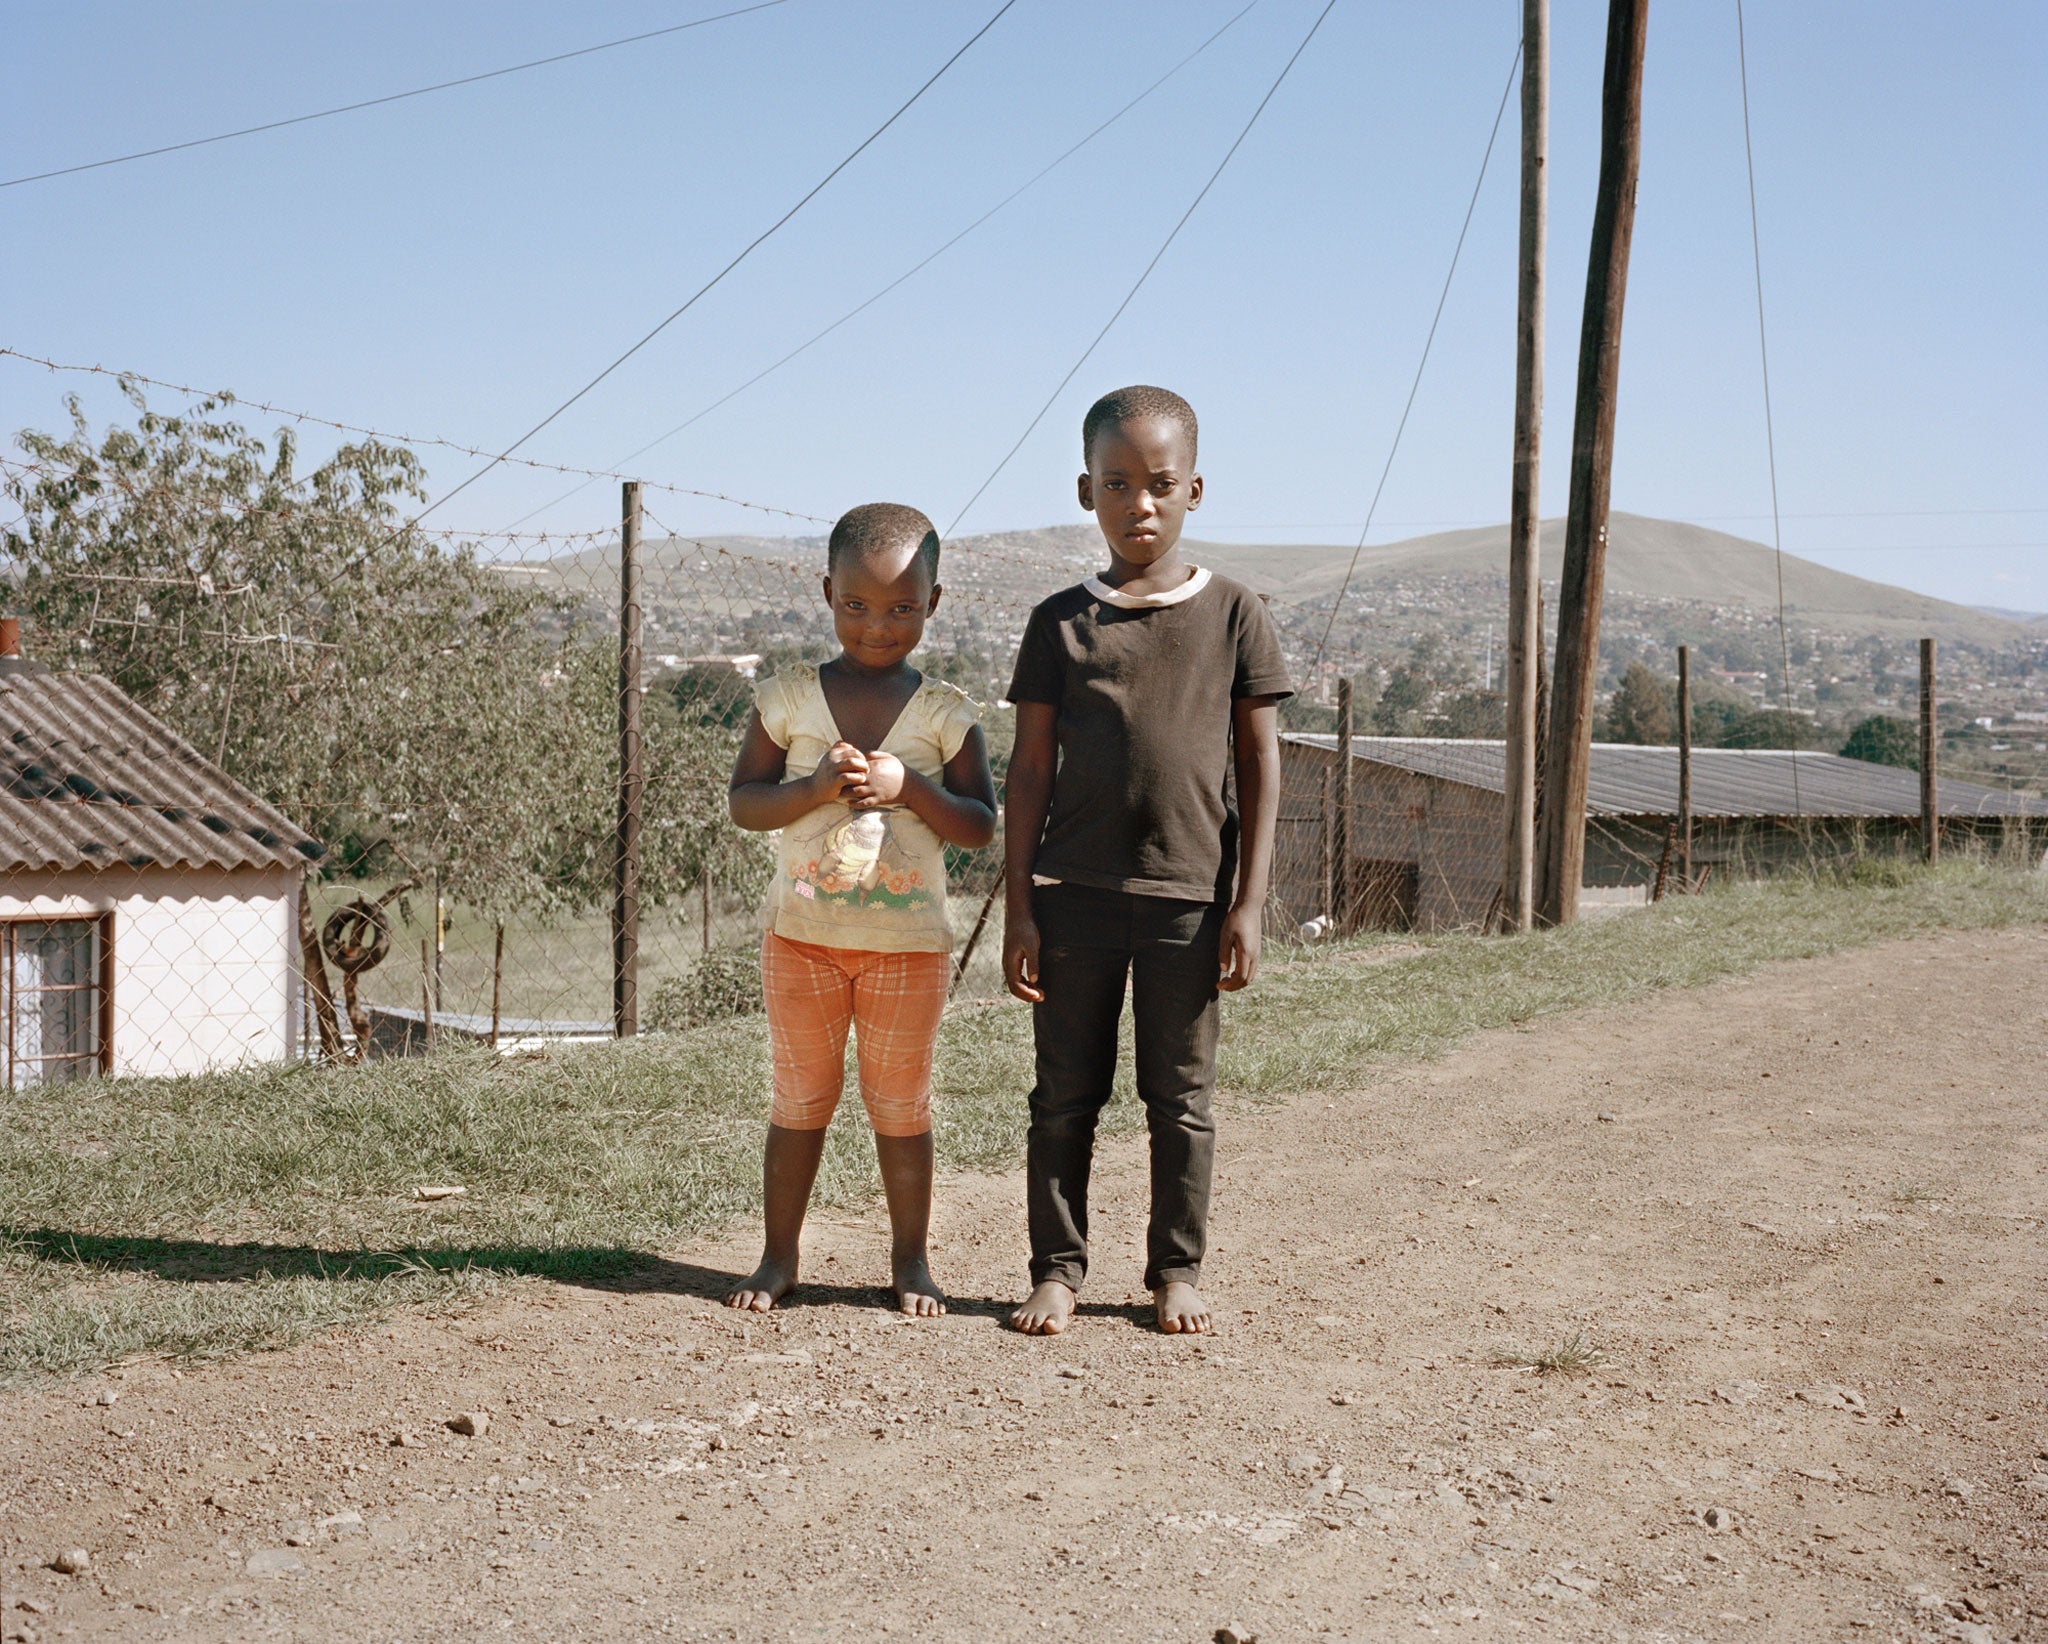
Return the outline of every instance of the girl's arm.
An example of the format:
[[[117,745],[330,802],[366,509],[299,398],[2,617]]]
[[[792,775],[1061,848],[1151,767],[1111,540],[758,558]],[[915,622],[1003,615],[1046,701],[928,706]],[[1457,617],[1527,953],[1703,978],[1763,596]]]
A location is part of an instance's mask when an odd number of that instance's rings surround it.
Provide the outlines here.
[[[1031,905],[1032,871],[1049,808],[1058,758],[1056,705],[1022,700],[1016,704],[1015,738],[1005,783],[1005,903],[1004,973],[1008,989],[1016,997],[1035,1004],[1044,998],[1038,985],[1039,937]]]
[[[816,770],[806,777],[785,781],[786,751],[767,734],[757,711],[751,713],[729,786],[729,812],[734,822],[745,830],[767,832],[784,828],[818,807],[839,798],[867,776],[867,759],[845,742],[834,744]]]
[[[1244,697],[1233,704],[1233,754],[1240,823],[1236,890],[1219,938],[1219,990],[1234,991],[1249,986],[1256,972],[1262,943],[1262,915],[1268,892],[1281,782],[1277,722],[1277,697]]]
[[[864,777],[844,794],[856,810],[899,802],[926,823],[943,841],[964,849],[980,849],[993,839],[996,824],[994,787],[981,726],[972,726],[955,755],[943,767],[941,782],[934,782],[906,766],[892,754],[871,754]]]

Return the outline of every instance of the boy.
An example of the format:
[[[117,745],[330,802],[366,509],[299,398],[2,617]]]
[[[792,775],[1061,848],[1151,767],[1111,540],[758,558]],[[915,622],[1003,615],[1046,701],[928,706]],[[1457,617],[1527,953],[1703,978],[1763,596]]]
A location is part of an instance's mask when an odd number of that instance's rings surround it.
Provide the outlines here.
[[[743,829],[779,832],[776,869],[764,908],[762,970],[775,1091],[764,1153],[764,1251],[760,1264],[726,1299],[736,1309],[770,1311],[796,1286],[801,1227],[841,1086],[848,1026],[856,1029],[861,1091],[873,1128],[892,1231],[892,1280],[900,1311],[917,1318],[945,1312],[926,1259],[934,1164],[929,1100],[934,1043],[946,997],[953,932],[947,910],[944,845],[972,850],[988,844],[995,829],[993,782],[974,705],[956,686],[924,677],[909,661],[940,598],[938,536],[924,514],[901,504],[872,504],[849,511],[831,531],[823,590],[841,652],[827,664],[787,666],[760,686],[728,792],[731,817]]]
[[[1070,1324],[1087,1265],[1087,1191],[1097,1117],[1111,1094],[1126,976],[1132,981],[1137,1092],[1145,1104],[1152,1162],[1146,1279],[1163,1333],[1207,1333],[1212,1317],[1198,1290],[1215,1145],[1211,1109],[1220,993],[1248,986],[1257,967],[1279,792],[1276,703],[1291,693],[1276,631],[1261,601],[1242,586],[1182,561],[1178,546],[1185,515],[1202,501],[1195,414],[1185,400],[1161,388],[1133,386],[1102,397],[1084,418],[1080,505],[1095,514],[1110,554],[1107,570],[1039,604],[1028,623],[1008,697],[1016,706],[1015,745],[1007,775],[1005,976],[1011,993],[1033,1004],[1037,1083],[1030,1097],[1027,1184],[1033,1290],[1009,1321],[1026,1334],[1057,1334]]]

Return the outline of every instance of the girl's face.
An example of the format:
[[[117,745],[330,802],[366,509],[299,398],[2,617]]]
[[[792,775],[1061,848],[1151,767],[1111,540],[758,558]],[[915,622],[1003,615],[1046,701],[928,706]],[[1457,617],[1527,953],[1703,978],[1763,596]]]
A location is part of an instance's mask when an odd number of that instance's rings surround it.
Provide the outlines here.
[[[845,554],[823,581],[824,595],[832,611],[835,635],[848,662],[862,669],[879,672],[899,666],[919,645],[927,619],[936,610],[942,590],[932,580],[914,545],[904,551],[882,555]]]

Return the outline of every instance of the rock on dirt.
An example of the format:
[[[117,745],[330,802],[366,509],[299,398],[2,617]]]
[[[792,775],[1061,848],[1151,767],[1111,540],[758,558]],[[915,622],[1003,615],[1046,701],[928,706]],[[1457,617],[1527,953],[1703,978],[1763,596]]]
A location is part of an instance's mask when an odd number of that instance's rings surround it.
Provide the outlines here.
[[[1213,1635],[1214,1644],[1257,1644],[1258,1633],[1238,1623],[1232,1623],[1218,1628]]]
[[[91,1570],[91,1557],[89,1551],[81,1546],[60,1551],[53,1560],[51,1567],[59,1573],[67,1575],[81,1575]]]
[[[446,1427],[460,1436],[481,1437],[487,1432],[489,1425],[489,1414],[480,1410],[460,1413],[446,1422]]]

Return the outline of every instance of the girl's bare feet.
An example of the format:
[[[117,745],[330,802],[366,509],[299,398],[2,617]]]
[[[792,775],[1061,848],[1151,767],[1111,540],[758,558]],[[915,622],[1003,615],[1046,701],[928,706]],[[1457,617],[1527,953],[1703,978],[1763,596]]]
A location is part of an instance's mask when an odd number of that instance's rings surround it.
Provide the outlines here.
[[[1037,1285],[1023,1303],[1010,1316],[1009,1323],[1014,1329],[1029,1335],[1052,1335],[1062,1333],[1072,1320],[1077,1296],[1070,1287],[1056,1280],[1047,1280]]]
[[[1153,1291],[1159,1329],[1164,1333],[1210,1333],[1214,1325],[1208,1306],[1194,1286],[1183,1281],[1172,1281]]]
[[[765,1312],[774,1309],[796,1286],[797,1275],[794,1263],[784,1263],[764,1258],[761,1264],[726,1297],[726,1304],[735,1309]]]
[[[925,1255],[920,1253],[897,1259],[893,1264],[893,1284],[900,1312],[913,1317],[935,1317],[943,1315],[946,1310],[944,1295],[931,1277]]]

